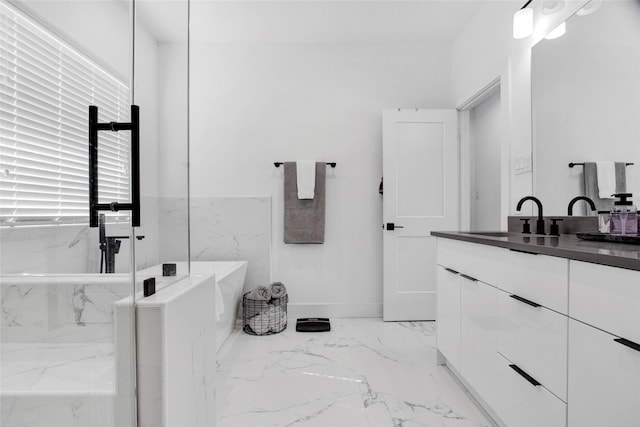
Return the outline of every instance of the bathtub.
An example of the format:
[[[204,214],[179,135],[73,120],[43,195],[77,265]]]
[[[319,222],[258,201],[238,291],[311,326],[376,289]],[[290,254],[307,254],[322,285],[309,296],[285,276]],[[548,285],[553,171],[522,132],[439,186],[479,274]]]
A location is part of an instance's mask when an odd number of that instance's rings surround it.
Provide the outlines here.
[[[118,377],[123,378],[120,367],[127,364],[128,356],[117,341],[118,320],[114,318],[114,305],[130,305],[130,279],[128,274],[91,275],[51,275],[16,275],[0,276],[0,302],[2,307],[0,358],[0,425],[13,425],[81,427],[112,427],[127,424],[117,417],[127,416],[119,408],[126,407],[132,398],[126,394],[127,385],[118,387]],[[191,262],[191,276],[208,276],[213,273],[216,279],[215,299],[216,351],[222,345],[234,328],[242,295],[247,266],[247,261]],[[161,277],[162,265],[157,265],[137,273],[138,290],[142,280],[150,276],[156,277],[156,291],[160,292],[187,274],[187,263],[178,263],[178,277]],[[130,331],[130,323],[120,322],[122,330]]]
[[[198,262],[192,263],[192,274],[197,274],[193,271],[202,268],[211,268],[215,275],[216,281],[216,350],[219,350],[234,329],[241,304],[248,262],[246,261],[218,261],[209,263],[211,266],[206,266],[207,262]]]

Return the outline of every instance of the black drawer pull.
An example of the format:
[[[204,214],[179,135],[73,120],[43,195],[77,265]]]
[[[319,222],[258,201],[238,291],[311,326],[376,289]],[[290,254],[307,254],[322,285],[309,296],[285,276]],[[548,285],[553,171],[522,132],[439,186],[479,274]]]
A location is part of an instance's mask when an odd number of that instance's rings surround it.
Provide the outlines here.
[[[514,294],[510,295],[508,295],[512,298],[529,305],[537,308],[540,307],[541,307],[541,305],[526,299],[521,297],[517,295],[513,295]]]
[[[472,277],[464,274],[460,273],[460,276],[471,281],[478,281],[478,279]]]
[[[634,342],[623,338],[617,338],[613,340],[623,345],[633,349],[637,351],[640,351],[640,344]]]
[[[516,365],[514,364],[510,364],[509,367],[510,367],[534,386],[540,386],[541,384],[536,380]]]
[[[533,255],[540,255],[537,253],[531,252],[523,250],[513,249],[509,249],[510,251],[522,253]]]
[[[458,274],[460,273],[452,269],[448,268],[445,267],[444,269],[449,272],[454,274]]]

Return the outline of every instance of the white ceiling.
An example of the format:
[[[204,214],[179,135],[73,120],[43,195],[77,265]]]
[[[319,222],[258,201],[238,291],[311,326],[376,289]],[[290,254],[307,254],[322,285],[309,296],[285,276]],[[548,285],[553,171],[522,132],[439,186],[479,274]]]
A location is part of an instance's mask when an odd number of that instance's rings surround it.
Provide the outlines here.
[[[191,0],[191,40],[224,43],[420,43],[448,44],[453,41],[486,0],[287,0],[283,1],[263,0],[233,0],[229,1],[211,0]],[[186,19],[187,13],[186,0],[136,0],[138,18],[160,42],[186,39]]]

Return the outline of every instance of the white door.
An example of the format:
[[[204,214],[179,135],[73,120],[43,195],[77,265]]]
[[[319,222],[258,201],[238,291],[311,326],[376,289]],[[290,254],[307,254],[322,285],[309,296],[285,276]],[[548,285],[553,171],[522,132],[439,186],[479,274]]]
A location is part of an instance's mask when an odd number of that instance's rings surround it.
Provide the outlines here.
[[[434,230],[453,231],[459,228],[459,192],[457,114],[456,110],[436,110],[396,109],[383,111],[383,174],[384,178],[383,219],[383,320],[388,321],[419,320],[434,320],[436,316],[436,238],[429,235]]]

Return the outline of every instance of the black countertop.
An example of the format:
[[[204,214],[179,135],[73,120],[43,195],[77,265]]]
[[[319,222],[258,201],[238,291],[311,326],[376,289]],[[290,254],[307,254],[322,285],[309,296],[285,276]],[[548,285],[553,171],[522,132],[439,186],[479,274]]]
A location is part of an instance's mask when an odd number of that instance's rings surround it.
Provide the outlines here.
[[[491,235],[480,232],[440,232],[432,231],[432,236],[488,245],[525,252],[560,257],[575,260],[640,271],[640,245],[630,244],[601,242],[582,240],[571,234],[566,234],[558,236],[539,236],[534,234],[504,233],[497,232]]]

